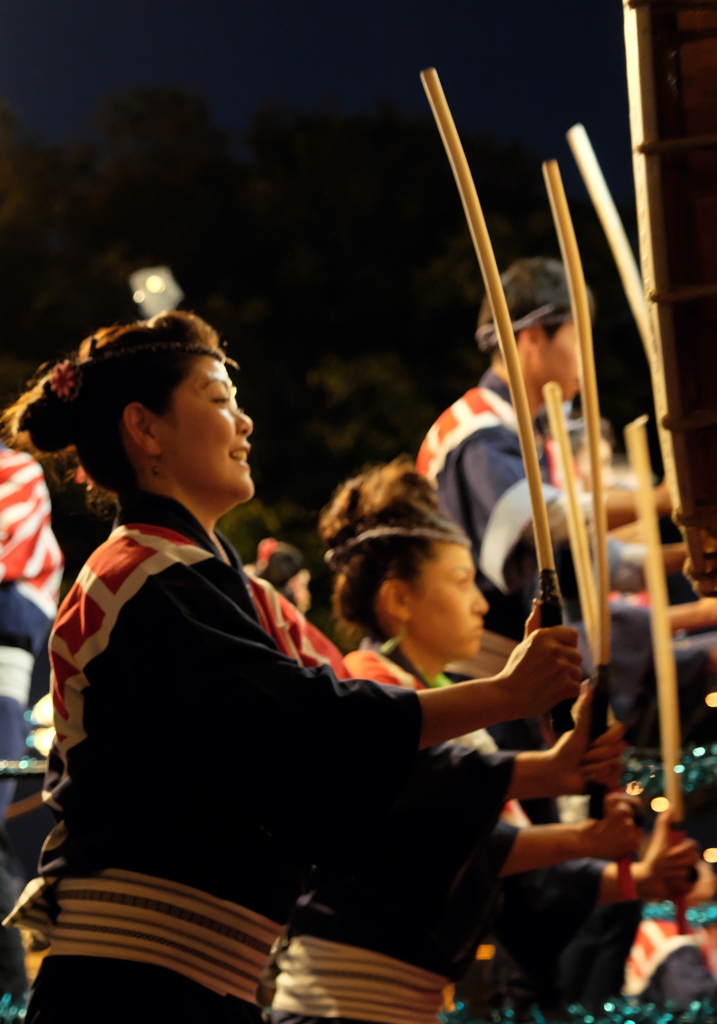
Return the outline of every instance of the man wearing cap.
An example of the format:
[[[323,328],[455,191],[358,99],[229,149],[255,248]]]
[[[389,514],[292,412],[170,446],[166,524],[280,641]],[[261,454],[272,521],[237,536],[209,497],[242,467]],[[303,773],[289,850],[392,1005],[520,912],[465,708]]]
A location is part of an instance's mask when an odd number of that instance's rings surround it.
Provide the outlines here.
[[[480,310],[476,337],[480,350],[491,354],[491,366],[479,382],[440,416],[428,433],[417,456],[417,468],[436,484],[442,511],[460,525],[472,541],[478,584],[489,602],[483,658],[476,670],[489,675],[501,668],[515,643],[521,638],[535,588],[536,565],[530,501],[508,381],[489,304],[485,298]],[[551,380],[560,384],[565,401],[572,401],[579,389],[578,351],[565,272],[559,260],[538,257],[516,261],[501,278],[513,325],[531,413],[535,417],[543,404],[542,386]],[[551,460],[538,425],[536,432],[552,538],[556,547],[568,541],[563,492],[551,483]],[[611,489],[607,493],[608,526],[613,528],[635,520],[637,512],[631,492]],[[660,513],[670,512],[669,492],[663,485],[655,490]]]

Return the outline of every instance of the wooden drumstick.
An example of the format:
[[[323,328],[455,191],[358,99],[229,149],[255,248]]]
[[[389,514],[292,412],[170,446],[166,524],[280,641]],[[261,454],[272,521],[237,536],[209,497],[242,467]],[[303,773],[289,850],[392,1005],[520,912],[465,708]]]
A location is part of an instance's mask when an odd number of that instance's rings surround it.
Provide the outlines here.
[[[657,686],[664,787],[671,811],[671,825],[676,843],[683,839],[684,805],[680,777],[674,769],[680,764],[681,742],[681,730],[677,675],[668,611],[669,601],[657,514],[652,484],[653,476],[650,461],[646,430],[647,416],[642,416],[626,426],[624,433],[629,458],[638,481],[637,500],[643,534],[648,549],[645,569],[650,601],[652,641]],[[676,901],[678,927],[681,934],[690,932],[685,919],[686,899],[680,896]]]
[[[590,461],[593,502],[592,528],[593,542],[593,559],[597,588],[598,605],[599,665],[608,666],[610,659],[610,617],[607,598],[609,591],[609,571],[607,555],[607,517],[602,482],[600,416],[592,336],[592,325],[587,290],[575,234],[557,162],[549,161],[543,164],[543,171],[568,283],[574,322],[578,337],[580,351],[581,397]]]
[[[579,342],[582,409],[591,468],[593,565],[597,592],[596,641],[597,659],[594,663],[594,691],[591,734],[595,738],[607,729],[609,706],[609,669],[611,654],[611,623],[608,603],[609,585],[609,569],[607,553],[607,517],[602,482],[600,414],[592,337],[592,325],[587,290],[573,225],[557,162],[549,161],[543,164],[543,172],[567,278],[574,323]],[[604,791],[598,786],[590,786],[590,812],[592,817],[602,817]]]
[[[654,356],[648,310],[642,279],[622,222],[586,131],[582,124],[575,124],[567,133],[567,139],[610,246],[627,298],[641,338],[648,362],[651,366]]]
[[[562,609],[538,458],[532,419],[521,369],[510,315],[484,217],[464,151],[436,71],[431,67],[421,72],[421,79],[452,168],[480,267],[510,384],[510,389],[518,423],[519,437],[531,502],[537,559],[540,573],[540,600],[543,605],[543,625],[558,624],[562,619]]]
[[[637,498],[644,539],[647,546],[646,577],[650,596],[653,646],[658,695],[661,744],[666,795],[673,812],[673,820],[680,822],[684,819],[683,797],[679,777],[673,770],[680,760],[681,736],[677,678],[668,611],[669,604],[664,564],[652,485],[652,476],[646,432],[647,416],[641,416],[626,427],[624,434],[630,461],[638,481]]]
[[[656,409],[656,419],[665,474],[675,508],[679,507],[679,496],[672,443],[667,430],[662,426],[662,416],[667,409],[667,402],[662,364],[655,344],[642,277],[620,217],[584,126],[579,123],[567,131],[567,139],[610,246],[645,352],[650,373]]]
[[[569,539],[578,588],[579,598],[592,657],[593,664],[597,664],[599,657],[599,640],[597,618],[597,597],[591,563],[590,550],[584,515],[579,501],[573,460],[563,408],[563,397],[560,385],[555,382],[548,382],[542,389],[549,421],[551,435],[556,444],[557,455],[566,501],[566,511]]]

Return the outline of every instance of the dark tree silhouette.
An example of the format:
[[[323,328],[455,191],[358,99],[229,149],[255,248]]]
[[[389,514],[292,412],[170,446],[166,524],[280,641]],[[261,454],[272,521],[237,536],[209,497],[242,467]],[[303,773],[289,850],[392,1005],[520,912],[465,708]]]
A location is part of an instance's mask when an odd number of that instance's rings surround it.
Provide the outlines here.
[[[306,548],[315,571],[320,563],[314,531],[316,513],[339,480],[363,464],[415,450],[436,414],[475,382],[486,363],[471,341],[483,287],[449,168],[433,123],[385,105],[367,114],[306,113],[278,104],[258,112],[245,139],[233,140],[213,125],[204,100],[175,91],[154,89],[113,97],[104,102],[86,139],[64,147],[50,147],[26,138],[8,112],[0,112],[0,324],[3,339],[0,382],[7,398],[36,364],[71,348],[96,326],[136,316],[126,278],[138,266],[169,263],[186,294],[185,304],[217,325],[242,368],[238,378],[240,401],[256,421],[252,461],[259,498],[228,517],[225,524],[245,557],[253,557],[258,538],[274,532]],[[463,138],[501,267],[523,255],[558,255],[538,159],[518,145],[483,135]],[[604,412],[620,427],[632,416],[651,407],[646,367],[600,227],[586,201],[571,203],[589,280],[599,297],[596,342]],[[103,526],[87,532],[79,493],[56,497],[58,526],[73,574]]]

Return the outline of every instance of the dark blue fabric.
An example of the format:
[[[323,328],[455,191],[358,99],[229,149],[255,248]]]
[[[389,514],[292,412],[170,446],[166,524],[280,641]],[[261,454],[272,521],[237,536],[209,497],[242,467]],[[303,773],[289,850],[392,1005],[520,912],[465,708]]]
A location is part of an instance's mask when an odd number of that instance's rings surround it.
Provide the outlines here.
[[[530,609],[530,602],[536,591],[537,565],[534,548],[522,542],[518,543],[505,566],[506,579],[510,592],[505,594],[483,575],[477,562],[489,518],[497,501],[508,488],[525,477],[519,439],[516,433],[502,425],[476,431],[449,453],[444,466],[437,479],[439,504],[443,513],[460,525],[471,541],[477,572],[477,583],[491,606],[485,620],[486,628],[515,640],[522,639],[524,622]],[[510,403],[508,388],[491,370],[480,380],[479,387],[490,389]]]
[[[700,950],[692,946],[683,946],[669,954],[656,970],[641,997],[645,1001],[662,1006],[669,1000],[674,1001],[676,1011],[680,1011],[688,1009],[692,1001],[711,1001],[714,1005],[717,1001],[717,980],[709,970],[705,959]]]
[[[421,753],[411,778],[376,839],[351,872],[315,872],[310,892],[299,900],[290,925],[290,935],[311,935],[379,952],[450,978],[461,976],[488,927],[498,898],[497,878],[517,833],[511,826],[501,826],[495,840],[491,835],[512,775],[513,760],[502,755],[483,756],[469,749],[446,743]]]
[[[629,954],[641,919],[642,906],[637,900],[596,908],[584,926],[562,953],[560,968],[560,983],[565,1003],[578,1002],[593,1012],[601,1009],[605,1001],[621,992],[624,982],[625,962]]]
[[[234,997],[219,995],[173,971],[152,965],[119,960],[77,956],[49,956],[43,961],[33,988],[24,1024],[158,1024],[261,1024],[261,1014],[258,1008]]]
[[[0,759],[18,760],[25,754],[28,725],[24,717],[24,708],[13,698],[0,696]],[[16,781],[4,777],[0,782],[0,816],[4,819],[8,806],[13,800],[16,789]]]
[[[14,583],[0,584],[0,646],[9,646],[18,647],[29,652],[36,657],[46,641],[51,621],[36,605],[21,594]]]
[[[107,867],[123,868],[177,881],[248,907],[276,921],[284,921],[299,891],[304,863],[332,862],[359,848],[389,810],[414,766],[420,731],[420,708],[416,693],[361,681],[339,681],[329,667],[305,669],[283,654],[259,624],[235,555],[235,567],[213,557],[189,566],[179,563],[151,577],[121,608],[107,648],[85,667],[89,684],[83,691],[86,738],[69,750],[65,779],[56,756],[47,779],[63,809],[68,837],[44,856],[43,874],[85,874]],[[135,495],[125,518],[174,530],[215,551],[196,521],[175,501]],[[171,753],[160,772],[154,764],[159,728]]]

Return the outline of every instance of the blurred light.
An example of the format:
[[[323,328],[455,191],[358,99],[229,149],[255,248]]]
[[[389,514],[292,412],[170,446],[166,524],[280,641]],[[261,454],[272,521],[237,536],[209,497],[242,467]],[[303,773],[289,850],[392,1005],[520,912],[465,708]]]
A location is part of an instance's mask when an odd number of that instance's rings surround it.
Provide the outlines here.
[[[38,728],[32,732],[28,738],[28,744],[44,758],[48,755],[55,736],[55,729],[49,728]]]
[[[640,795],[644,791],[644,787],[640,783],[636,781],[632,781],[627,784],[626,789],[626,793],[629,795]]]
[[[669,800],[663,796],[655,797],[651,802],[651,809],[657,813],[667,810],[669,807]]]
[[[709,863],[717,863],[717,848],[709,848],[704,851],[703,857],[705,861]]]
[[[705,697],[705,701],[706,705],[713,708],[717,706],[717,691],[709,692]]]
[[[162,294],[166,289],[166,283],[162,276],[156,274],[152,274],[147,278],[145,283],[147,291],[153,294]]]
[[[475,959],[484,961],[491,960],[495,957],[496,950],[494,945],[490,944],[480,944],[477,949]]]
[[[680,764],[674,766],[674,773],[679,774],[683,773],[685,770],[685,766]]]
[[[692,752],[694,757],[700,757],[705,755],[706,749],[702,745],[698,747],[694,748]]]
[[[129,282],[133,297],[144,317],[150,318],[166,310],[176,309],[184,298],[184,293],[176,281],[169,266],[144,267],[132,273],[129,278]]]
[[[32,718],[34,722],[41,726],[53,726],[53,707],[51,694],[47,693],[32,707]]]

